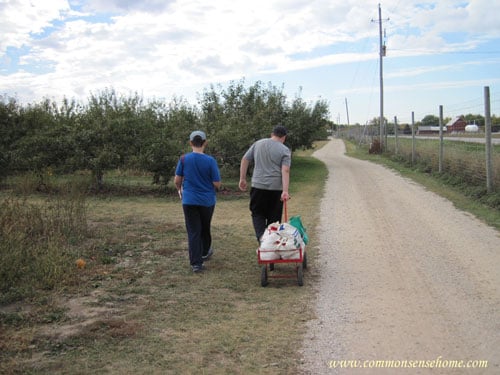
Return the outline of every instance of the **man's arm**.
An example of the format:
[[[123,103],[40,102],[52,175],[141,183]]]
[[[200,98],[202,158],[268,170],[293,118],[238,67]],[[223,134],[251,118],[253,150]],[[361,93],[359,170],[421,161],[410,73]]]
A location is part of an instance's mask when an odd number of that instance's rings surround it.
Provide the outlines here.
[[[289,189],[290,173],[290,166],[283,165],[281,169],[282,175],[282,189],[281,200],[284,201],[291,199],[288,191]]]
[[[245,191],[247,188],[247,184],[246,177],[250,161],[246,159],[243,157],[240,164],[240,177],[239,186],[240,190]]]

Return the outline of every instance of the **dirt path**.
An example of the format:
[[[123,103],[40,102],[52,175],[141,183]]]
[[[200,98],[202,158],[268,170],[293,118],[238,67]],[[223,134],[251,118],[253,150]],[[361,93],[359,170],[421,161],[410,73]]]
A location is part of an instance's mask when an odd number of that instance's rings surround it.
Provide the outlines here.
[[[500,234],[471,216],[456,209],[446,200],[378,165],[344,156],[344,146],[341,140],[333,140],[314,155],[328,165],[329,177],[321,206],[320,240],[318,297],[316,309],[317,318],[308,325],[309,332],[304,343],[304,374],[361,373],[366,374],[406,373],[411,374],[500,374]],[[477,368],[450,368],[467,365]],[[484,365],[483,360],[488,361],[487,368],[478,368]],[[417,366],[412,369],[400,370],[406,366]]]

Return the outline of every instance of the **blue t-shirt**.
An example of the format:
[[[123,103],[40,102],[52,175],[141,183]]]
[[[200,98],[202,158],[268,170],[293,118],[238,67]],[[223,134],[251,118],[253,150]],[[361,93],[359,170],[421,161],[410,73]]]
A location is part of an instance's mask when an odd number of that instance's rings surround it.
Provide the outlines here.
[[[216,160],[212,156],[200,153],[191,152],[184,155],[179,161],[176,168],[175,174],[184,177],[183,182],[183,189],[182,204],[187,205],[196,205],[209,207],[215,205],[216,201],[216,192],[213,183],[221,180],[219,169]]]

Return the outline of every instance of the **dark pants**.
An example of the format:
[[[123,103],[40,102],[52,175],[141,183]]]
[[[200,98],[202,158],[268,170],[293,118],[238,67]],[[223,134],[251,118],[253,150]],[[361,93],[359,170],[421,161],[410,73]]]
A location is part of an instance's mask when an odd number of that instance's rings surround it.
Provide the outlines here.
[[[188,236],[188,244],[190,263],[193,266],[201,266],[203,262],[201,257],[207,255],[211,245],[211,221],[214,211],[215,206],[208,207],[195,205],[183,205],[183,208],[186,228]]]
[[[283,203],[281,200],[282,191],[268,190],[259,189],[255,188],[251,188],[250,195],[250,209],[252,216],[252,220],[257,240],[259,241],[269,224],[282,220]]]

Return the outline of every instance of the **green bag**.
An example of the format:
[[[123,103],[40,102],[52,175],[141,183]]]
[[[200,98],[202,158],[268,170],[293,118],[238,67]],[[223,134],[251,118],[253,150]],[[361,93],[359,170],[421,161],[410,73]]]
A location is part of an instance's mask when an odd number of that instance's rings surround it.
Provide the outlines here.
[[[298,230],[305,244],[308,244],[309,239],[307,233],[306,234],[306,229],[303,225],[300,216],[294,216],[289,219],[289,224],[290,224]]]

